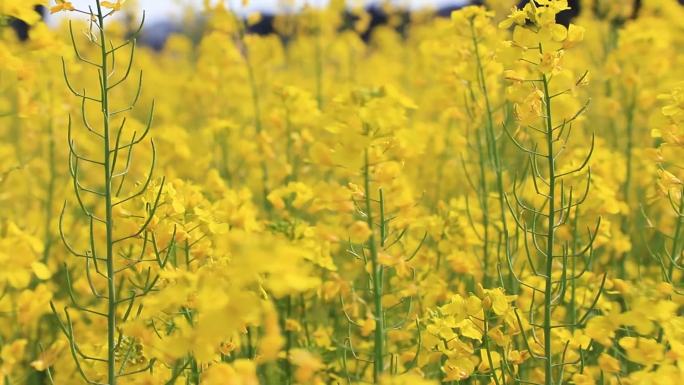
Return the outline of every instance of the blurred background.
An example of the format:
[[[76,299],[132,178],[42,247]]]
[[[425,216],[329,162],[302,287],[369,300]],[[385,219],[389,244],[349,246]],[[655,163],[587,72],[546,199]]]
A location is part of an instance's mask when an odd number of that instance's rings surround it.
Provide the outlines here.
[[[257,11],[271,14],[286,11],[295,11],[306,4],[321,7],[327,4],[329,0],[290,0],[286,1],[278,0],[249,0],[247,5],[243,5],[243,0],[227,0],[224,2],[237,12],[242,14],[246,14]],[[205,0],[136,0],[137,5],[147,10],[152,18],[156,20],[170,17],[179,16],[182,12],[188,8],[201,9]],[[393,4],[411,9],[426,8],[438,9],[443,7],[458,6],[470,2],[467,0],[391,0]],[[377,0],[353,0],[348,2],[352,6],[376,6],[381,2]],[[78,8],[87,9],[87,6],[93,2],[89,0],[72,0],[72,3]],[[209,1],[215,3],[217,0]]]
[[[146,24],[143,34],[139,39],[142,44],[158,49],[162,49],[170,34],[181,33],[191,36],[202,29],[204,18],[202,11],[206,3],[214,4],[222,2],[237,14],[250,19],[247,29],[249,33],[265,34],[274,33],[273,22],[276,15],[299,12],[304,6],[325,7],[331,0],[126,0],[124,12],[118,13],[118,17],[138,18],[140,10],[146,10]],[[472,4],[482,5],[486,0],[347,0],[348,11],[344,18],[352,25],[359,16],[357,9],[364,9],[370,19],[367,30],[361,34],[364,40],[370,36],[376,26],[388,24],[388,17],[385,11],[387,5],[401,10],[403,22],[393,27],[402,29],[415,13],[428,11],[439,17],[448,17],[453,10]],[[609,3],[609,7],[628,7],[634,11],[626,18],[635,18],[640,8],[642,0],[600,0],[589,4]],[[568,0],[571,10],[559,13],[557,22],[566,25],[580,12],[582,3],[588,3],[580,0]],[[44,6],[38,6],[36,11],[41,13],[49,25],[56,26],[67,18],[75,16],[68,12],[60,12],[51,16]],[[20,21],[15,21],[13,25],[21,39],[28,37],[28,27]],[[93,0],[70,0],[77,9],[86,10],[93,4]],[[510,0],[510,6],[521,7],[530,0]],[[505,4],[506,0],[497,0],[497,4]],[[684,0],[671,0],[683,5]]]
[[[250,24],[249,32],[264,34],[273,32],[272,23],[274,15],[298,12],[305,6],[326,7],[330,0],[125,0],[124,12],[119,13],[116,17],[132,17],[141,10],[145,10],[146,18],[146,27],[141,42],[160,50],[171,33],[187,32],[188,23],[202,22],[202,10],[207,2],[213,5],[221,2],[237,14],[246,18],[257,13],[261,15],[259,22]],[[372,15],[371,27],[386,22],[382,9],[383,3],[406,10],[406,14],[418,10],[430,10],[447,16],[450,11],[472,3],[481,4],[482,0],[347,0],[349,8],[364,8]],[[50,14],[46,6],[36,6],[36,12],[40,13],[48,25],[54,26],[74,15],[68,12]],[[28,38],[28,26],[19,20],[15,20],[10,23],[22,40]],[[70,0],[77,9],[86,10],[93,5],[93,0]],[[189,14],[195,17],[194,22],[187,19]],[[50,0],[50,5],[54,5],[54,1]]]
[[[326,7],[331,0],[159,0],[125,0],[124,12],[118,13],[116,17],[129,17],[138,18],[139,10],[145,10],[146,25],[139,42],[160,50],[169,36],[174,33],[183,33],[193,35],[192,30],[200,29],[204,19],[202,13],[206,3],[214,5],[221,2],[239,15],[246,18],[259,14],[258,22],[249,22],[248,32],[262,34],[274,33],[273,22],[275,15],[300,12],[303,7]],[[349,10],[365,9],[371,17],[368,30],[363,37],[367,38],[375,26],[386,24],[387,20],[383,7],[387,5],[404,10],[407,22],[412,11],[431,11],[442,16],[448,16],[452,10],[471,4],[482,4],[483,0],[347,0]],[[74,15],[68,11],[50,14],[44,6],[39,6],[35,9],[42,14],[48,25],[55,26]],[[21,39],[28,38],[28,26],[16,20],[13,25]],[[86,10],[93,5],[93,0],[70,0],[77,9]],[[346,16],[351,23],[357,17],[352,11]],[[512,0],[511,6],[518,1]],[[54,1],[49,1],[52,6]]]

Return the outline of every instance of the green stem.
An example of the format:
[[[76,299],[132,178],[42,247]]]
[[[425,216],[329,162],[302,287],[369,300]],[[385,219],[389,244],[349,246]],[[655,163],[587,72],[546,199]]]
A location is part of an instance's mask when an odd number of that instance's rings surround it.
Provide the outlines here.
[[[292,366],[290,360],[290,352],[293,346],[293,338],[292,331],[286,329],[286,358],[285,362],[286,380],[286,384],[292,384]],[[286,309],[285,328],[287,328],[287,321],[292,315],[292,297],[288,295],[286,299]]]
[[[258,87],[256,83],[256,78],[249,49],[245,44],[245,63],[247,68],[248,76],[252,98],[252,102],[254,114],[254,124],[257,137],[257,141],[259,141],[258,137],[262,131],[261,105]],[[267,198],[269,193],[268,182],[269,176],[267,164],[263,157],[261,157],[260,164],[262,180],[262,191],[263,195],[262,199],[264,208],[270,213],[271,205]],[[245,43],[244,36],[245,31],[241,28],[240,33],[241,42]]]
[[[479,161],[480,181],[480,202],[482,210],[483,242],[483,287],[489,287],[489,226],[489,217],[488,190],[486,180],[485,169],[484,152],[480,135],[477,135]]]
[[[364,156],[364,182],[365,196],[366,216],[367,224],[371,230],[371,234],[367,242],[370,254],[372,272],[373,298],[375,314],[374,347],[374,374],[373,372],[374,383],[379,383],[380,377],[383,372],[384,366],[384,321],[382,301],[382,268],[378,262],[378,252],[375,238],[375,234],[370,193],[370,171],[368,155],[368,150],[366,150]]]
[[[315,67],[316,89],[316,97],[317,105],[319,110],[323,108],[323,59],[321,41],[321,30],[320,25],[315,34]],[[321,21],[319,18],[319,25]]]
[[[258,137],[262,131],[261,102],[258,87],[256,81],[256,77],[248,45],[245,39],[246,31],[244,23],[236,14],[233,14],[235,22],[238,26],[238,38],[244,49],[244,58],[247,71],[251,94],[254,117],[254,126],[258,141]],[[269,193],[268,184],[269,174],[266,162],[262,156],[260,162],[262,182],[262,203],[267,212],[271,211],[271,205],[267,198]]]
[[[98,24],[99,22],[101,61],[101,106],[103,118],[103,138],[105,201],[106,252],[107,288],[107,361],[108,385],[115,385],[117,381],[115,357],[116,343],[116,323],[117,307],[113,245],[113,229],[114,225],[112,211],[112,175],[110,153],[110,120],[108,96],[108,73],[106,41],[104,27],[104,16],[101,5],[100,0],[96,0]]]
[[[577,325],[577,290],[576,279],[572,279],[571,284],[570,315],[570,329],[573,333]],[[575,211],[575,216],[573,220],[572,255],[577,255],[577,249],[579,236],[578,231],[578,226],[579,210],[577,207]],[[571,259],[571,276],[576,278],[576,263],[577,257]]]
[[[481,57],[479,44],[477,38],[473,20],[471,18],[470,23],[472,41],[475,52],[476,63],[478,70],[478,79],[485,103],[486,111],[486,122],[485,131],[489,157],[495,172],[496,182],[496,188],[498,191],[498,200],[501,217],[502,229],[505,243],[507,246],[509,235],[505,216],[506,210],[506,205],[504,197],[505,190],[504,189],[502,164],[499,152],[496,143],[496,137],[494,132],[493,113],[490,102],[484,69]],[[485,211],[484,215],[488,215]]]
[[[489,314],[489,310],[484,310],[484,320],[483,327],[484,325],[483,336],[483,342],[489,366],[492,373],[492,376],[496,385],[500,385],[500,382],[497,376],[494,365],[490,348],[490,339],[488,334],[489,332],[489,319],[488,321]],[[503,374],[503,367],[502,372]]]
[[[669,261],[667,281],[672,282],[674,271],[675,265],[678,259],[678,256],[681,252],[680,243],[680,239],[682,227],[684,220],[684,216],[682,215],[682,211],[684,208],[684,189],[680,193],[680,200],[677,215],[677,222],[673,239],[670,255],[671,260]]]
[[[625,149],[626,167],[625,181],[623,185],[623,198],[625,203],[630,207],[630,194],[633,169],[633,158],[632,154],[633,150],[634,122],[634,113],[636,102],[636,89],[633,89],[631,100],[628,106],[626,128],[627,141]],[[621,229],[624,235],[630,236],[629,216],[623,216],[621,225]],[[625,259],[628,253],[623,253],[622,258],[622,263],[619,264],[619,268],[618,270],[621,278],[624,278],[625,274]]]
[[[55,142],[53,124],[53,116],[51,111],[48,118],[48,156],[49,178],[47,188],[47,194],[45,204],[45,217],[44,240],[44,247],[42,259],[43,263],[46,263],[49,257],[53,240],[51,227],[53,207],[54,193],[57,175],[56,166]],[[49,87],[50,103],[52,105],[52,84],[51,82]]]
[[[553,368],[552,353],[551,349],[552,341],[551,335],[553,282],[552,278],[553,268],[553,256],[555,232],[555,223],[556,201],[555,191],[556,181],[555,169],[553,128],[550,96],[547,76],[543,74],[544,99],[546,110],[546,135],[549,191],[548,202],[547,243],[546,252],[544,302],[544,320],[543,324],[544,334],[545,385],[553,385]]]

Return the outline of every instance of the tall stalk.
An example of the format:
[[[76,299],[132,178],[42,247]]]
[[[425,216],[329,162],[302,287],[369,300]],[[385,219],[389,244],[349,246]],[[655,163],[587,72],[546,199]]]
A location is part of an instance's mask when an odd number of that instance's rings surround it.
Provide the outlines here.
[[[68,129],[69,167],[76,199],[82,212],[88,220],[89,234],[88,246],[84,251],[68,242],[63,227],[66,203],[60,216],[59,231],[63,242],[70,253],[85,261],[85,276],[95,301],[87,301],[92,307],[82,304],[72,287],[71,272],[66,268],[67,289],[72,305],[64,309],[65,323],[58,317],[60,327],[69,341],[70,350],[80,376],[89,384],[94,384],[86,370],[83,362],[106,364],[107,385],[116,385],[118,378],[133,375],[151,368],[155,361],[151,359],[143,369],[130,369],[132,344],[117,325],[135,316],[132,311],[136,301],[153,290],[159,277],[148,266],[145,273],[140,273],[135,267],[142,263],[156,262],[162,268],[169,256],[162,258],[161,254],[167,249],[158,247],[148,228],[159,205],[164,182],[162,180],[153,203],[145,203],[143,222],[137,230],[120,237],[115,236],[116,221],[113,212],[114,207],[132,202],[146,194],[152,180],[156,154],[152,140],[152,160],[150,169],[142,185],[129,192],[124,187],[124,183],[131,170],[133,149],[148,135],[152,123],[153,103],[144,133],[133,132],[127,143],[123,143],[126,119],[116,126],[112,127],[112,118],[133,109],[141,93],[142,77],[141,73],[133,100],[127,107],[112,111],[111,106],[111,91],[125,81],[131,72],[135,49],[135,38],[142,28],[144,16],[140,26],[130,39],[117,46],[107,37],[105,21],[114,11],[106,11],[99,0],[95,0],[95,12],[75,11],[90,16],[91,28],[88,35],[89,41],[97,47],[98,59],[90,60],[84,57],[78,47],[70,23],[70,34],[76,58],[90,67],[98,69],[99,97],[88,96],[85,89],[80,92],[73,87],[68,75],[66,63],[63,59],[64,76],[68,89],[81,100],[82,121],[89,134],[98,137],[101,146],[95,159],[84,155],[77,150],[77,144],[72,135],[72,123],[70,115]],[[74,328],[69,309],[75,309],[90,317],[106,318],[107,349],[104,357],[85,355],[74,335]],[[101,169],[99,183],[103,190],[87,186],[81,178],[81,166],[82,162]],[[113,81],[117,51],[127,46],[131,47],[128,65],[120,79]],[[101,127],[95,127],[90,124],[87,117],[87,104],[97,104],[102,116]],[[100,293],[93,279],[92,268],[106,283],[106,293]],[[85,194],[99,200],[97,213],[86,204]],[[118,244],[140,239],[139,250]],[[104,227],[104,240],[96,239],[96,226]],[[152,243],[154,258],[145,257],[148,243]],[[130,274],[129,285],[119,275],[126,271]],[[102,255],[97,244],[103,244],[105,250]],[[104,302],[104,310],[100,310],[97,304]],[[57,315],[55,307],[51,304],[53,311]]]
[[[543,354],[537,355],[528,348],[531,358],[542,361],[544,372],[544,385],[560,385],[563,381],[563,372],[566,366],[580,364],[580,362],[566,362],[565,353],[553,349],[553,329],[561,326],[553,318],[554,310],[565,302],[566,291],[570,285],[571,307],[576,310],[574,290],[574,281],[580,278],[590,268],[593,255],[593,246],[601,219],[589,234],[584,246],[578,249],[577,228],[578,207],[586,200],[590,189],[591,170],[588,164],[594,149],[594,139],[593,134],[590,147],[580,165],[567,171],[559,171],[557,162],[568,145],[572,124],[586,108],[586,103],[570,118],[561,119],[561,123],[554,123],[553,99],[562,94],[552,93],[550,84],[553,78],[550,73],[534,68],[539,78],[525,81],[533,84],[533,95],[538,95],[541,105],[538,117],[543,128],[537,128],[531,125],[526,126],[541,135],[537,142],[528,147],[524,146],[510,133],[506,131],[517,148],[528,155],[534,189],[542,203],[533,204],[518,195],[516,182],[512,188],[516,209],[506,196],[506,202],[512,215],[523,234],[527,262],[532,274],[543,281],[543,289],[538,288],[520,279],[514,270],[512,260],[508,258],[510,273],[525,290],[530,290],[533,298],[528,316],[529,325],[543,333],[543,342],[537,338],[537,333],[533,331],[531,338],[543,348]],[[607,276],[604,274],[597,292],[592,302],[583,306],[587,310],[583,316],[573,318],[573,322],[562,325],[573,329],[582,326],[588,319],[602,292]],[[563,241],[557,239],[556,232],[561,226],[572,226],[575,238]],[[581,176],[584,170],[587,174],[583,191],[578,194],[569,178]],[[540,309],[534,309],[535,294],[541,295],[543,300]],[[540,310],[543,316],[542,324],[534,323],[534,314]],[[583,262],[583,269],[577,273],[577,258]],[[525,344],[529,337],[519,324]],[[545,54],[540,43],[538,47],[540,55]],[[580,84],[585,74],[575,84]]]
[[[624,202],[630,207],[632,183],[633,167],[634,130],[634,120],[635,116],[637,92],[636,87],[632,87],[630,101],[627,106],[626,117],[626,144],[624,150],[624,154],[626,161],[625,180],[622,187]],[[634,241],[631,235],[631,227],[629,222],[629,216],[623,215],[621,223],[621,230],[625,236],[629,237],[630,241]],[[625,265],[627,253],[623,253],[621,257],[621,262],[618,270],[620,278],[625,278]],[[617,261],[617,258],[613,260]]]
[[[46,198],[44,206],[45,214],[44,241],[44,247],[42,259],[44,264],[49,258],[53,242],[53,232],[52,225],[54,205],[54,196],[56,185],[57,174],[56,165],[56,155],[54,125],[54,115],[52,109],[48,113],[47,131],[48,137],[47,139],[48,143],[48,183],[46,187]],[[49,102],[52,107],[53,103],[53,85],[51,81],[48,87],[49,98]]]
[[[115,366],[117,296],[114,272],[112,200],[112,178],[111,165],[110,136],[109,85],[108,70],[106,41],[104,23],[104,16],[100,0],[96,0],[97,14],[100,36],[100,49],[101,61],[100,82],[101,108],[103,119],[103,152],[104,156],[103,179],[105,190],[104,196],[105,204],[106,250],[107,288],[107,365],[108,381],[110,385],[116,385],[116,364]]]
[[[368,150],[365,150],[363,170],[364,174],[364,187],[366,218],[367,225],[372,230],[367,241],[367,246],[369,251],[371,264],[371,278],[373,298],[375,322],[374,337],[374,346],[373,375],[374,383],[379,383],[379,380],[384,370],[384,319],[382,299],[383,294],[382,291],[382,267],[378,262],[378,250],[376,242],[372,203],[370,185],[370,168],[369,163]]]
[[[474,18],[469,19],[472,43],[475,55],[478,83],[485,105],[486,114],[485,129],[485,133],[488,157],[495,174],[497,195],[500,214],[500,218],[502,226],[501,235],[504,239],[505,244],[507,244],[509,235],[506,219],[506,212],[507,210],[504,196],[505,192],[503,178],[503,167],[494,129],[494,118],[484,68],[480,51],[479,37],[475,29]],[[485,271],[485,288],[487,281],[487,276]],[[483,215],[487,216],[486,211]]]
[[[237,14],[234,14],[235,20],[238,27],[238,38],[243,47],[243,53],[245,65],[247,72],[251,95],[252,103],[254,128],[257,141],[259,141],[263,130],[262,113],[261,98],[257,82],[254,65],[250,49],[245,38],[247,34],[245,23]],[[262,203],[264,208],[267,212],[271,212],[271,205],[267,198],[270,190],[269,185],[269,172],[267,163],[264,157],[260,157],[260,162],[259,166],[261,170],[262,194]]]
[[[350,325],[345,342],[342,359],[343,369],[348,379],[352,381],[352,375],[347,368],[346,353],[351,352],[356,360],[364,363],[357,366],[353,381],[370,381],[365,377],[367,369],[372,368],[372,383],[380,383],[385,375],[392,375],[397,373],[396,357],[387,351],[387,334],[389,330],[399,330],[409,323],[413,312],[413,295],[403,295],[394,306],[388,306],[383,299],[389,292],[396,293],[401,291],[392,285],[394,278],[414,279],[416,274],[411,278],[401,275],[393,263],[382,260],[383,255],[403,255],[401,263],[405,264],[411,261],[417,254],[427,238],[427,232],[413,251],[407,250],[406,237],[409,227],[394,228],[389,224],[400,214],[400,210],[387,205],[388,200],[382,186],[382,182],[372,180],[376,169],[384,160],[373,158],[373,154],[383,154],[382,146],[387,144],[379,141],[366,147],[363,151],[359,173],[362,187],[352,198],[357,209],[358,221],[364,227],[363,239],[351,240],[347,252],[363,263],[364,269],[363,281],[364,291],[369,295],[363,300],[359,300],[367,310],[368,316],[363,325],[353,320],[347,311],[344,295],[340,295],[342,311]],[[369,359],[361,359],[355,350],[351,325],[360,329],[363,337],[373,335],[372,352],[369,344],[368,351],[363,353]],[[370,124],[363,122],[363,135],[372,138],[379,135]],[[418,359],[414,359],[406,368],[415,366]],[[352,300],[357,301],[357,296],[352,292]],[[376,181],[380,186],[373,186]],[[416,357],[420,349],[420,341]]]
[[[547,154],[546,158],[548,167],[547,176],[549,192],[547,210],[547,224],[545,273],[544,300],[544,319],[543,323],[544,337],[545,385],[551,385],[554,383],[553,378],[553,360],[551,347],[552,341],[551,328],[552,330],[552,298],[554,289],[553,286],[553,265],[556,223],[555,215],[556,213],[556,179],[554,142],[551,103],[547,77],[545,73],[542,77],[543,81],[544,101],[546,109],[546,133],[545,133],[547,149]]]

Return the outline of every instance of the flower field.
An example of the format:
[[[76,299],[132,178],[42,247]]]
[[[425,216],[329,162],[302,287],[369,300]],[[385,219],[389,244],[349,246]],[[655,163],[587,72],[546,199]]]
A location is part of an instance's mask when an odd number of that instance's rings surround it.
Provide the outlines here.
[[[534,0],[524,5],[502,0],[454,10],[449,17],[381,5],[387,23],[377,24],[369,11],[334,0],[325,8],[308,7],[272,18],[273,33],[253,33],[262,15],[243,16],[220,3],[206,1],[199,17],[188,12],[186,26],[157,51],[138,42],[149,26],[135,2],[91,0],[87,9],[66,1],[0,0],[0,380],[3,385],[219,385],[294,384],[475,385],[678,385],[684,382],[684,7],[677,0],[584,0],[572,11],[565,0]],[[48,27],[33,7],[38,4],[63,17]],[[29,26],[27,38],[20,38],[14,28],[20,21]]]

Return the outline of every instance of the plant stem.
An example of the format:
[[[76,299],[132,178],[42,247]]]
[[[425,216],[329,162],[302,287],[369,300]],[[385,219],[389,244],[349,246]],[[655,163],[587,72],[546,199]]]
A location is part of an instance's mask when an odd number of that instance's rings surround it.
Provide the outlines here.
[[[371,266],[372,270],[371,274],[373,289],[373,297],[375,316],[374,345],[374,374],[373,372],[374,383],[379,383],[380,377],[383,372],[384,366],[384,320],[382,302],[382,268],[378,262],[378,252],[375,238],[375,234],[370,193],[370,171],[368,155],[368,150],[366,150],[364,156],[364,181],[366,216],[366,220],[368,225],[371,230],[371,234],[367,242],[371,258]]]
[[[49,113],[47,126],[48,132],[48,158],[49,178],[47,188],[47,195],[45,203],[45,217],[44,240],[44,247],[42,259],[42,263],[46,263],[49,257],[52,245],[52,232],[51,227],[53,207],[54,193],[57,175],[56,166],[56,161],[53,114],[52,110]],[[52,98],[53,94],[52,85],[50,81],[49,90],[49,94],[50,104],[52,104]]]
[[[670,263],[668,267],[668,271],[667,282],[672,282],[673,275],[675,266],[677,264],[678,256],[681,252],[680,241],[682,226],[684,221],[684,217],[682,211],[684,208],[684,190],[680,190],[680,198],[678,210],[676,213],[677,217],[677,221],[670,254]]]
[[[285,300],[286,302],[286,315],[284,325],[286,336],[286,348],[285,369],[286,379],[285,384],[292,384],[292,365],[290,357],[290,352],[293,346],[293,338],[292,331],[287,330],[287,320],[291,318],[292,314],[292,296],[288,295]]]
[[[555,232],[555,223],[556,201],[555,191],[556,181],[555,169],[553,128],[551,106],[551,100],[548,85],[548,80],[546,74],[543,74],[544,100],[546,111],[546,136],[548,171],[549,195],[547,199],[548,205],[547,239],[545,273],[544,306],[544,320],[543,324],[544,334],[545,385],[553,385],[553,367],[551,347],[551,321],[553,285],[552,275],[553,271],[553,255]]]
[[[480,53],[480,49],[476,34],[473,20],[471,18],[470,23],[472,41],[475,52],[475,56],[478,72],[478,79],[485,103],[486,111],[486,124],[485,128],[486,140],[491,163],[494,169],[496,178],[496,188],[498,191],[499,208],[501,213],[502,232],[506,245],[508,240],[508,230],[505,216],[506,210],[506,205],[504,195],[503,171],[499,151],[496,145],[496,137],[494,133],[493,114],[489,97],[484,70]]]
[[[320,111],[323,107],[323,58],[321,42],[321,33],[322,33],[320,24],[322,23],[319,17],[318,21],[319,25],[315,33],[315,42],[314,46],[315,50],[315,67],[316,89],[316,96],[317,106]]]
[[[113,245],[112,193],[112,177],[110,157],[110,139],[108,91],[108,78],[107,53],[104,26],[104,17],[100,0],[96,0],[98,24],[99,22],[101,61],[101,106],[103,118],[103,138],[105,201],[106,252],[107,286],[107,298],[108,302],[107,319],[107,359],[108,385],[115,385],[117,377],[116,372],[115,357],[116,343],[115,339],[116,331],[116,317],[117,309],[114,260]]]
[[[484,155],[484,151],[479,133],[477,136],[479,161],[480,181],[480,192],[479,190],[482,213],[482,219],[483,233],[482,237],[483,245],[483,287],[489,287],[489,237],[489,206],[488,202],[489,196],[486,180]]]
[[[625,148],[626,168],[625,181],[623,185],[623,198],[625,203],[630,207],[630,196],[633,168],[633,158],[632,154],[633,150],[634,122],[634,115],[636,104],[636,90],[634,87],[632,90],[631,100],[628,107],[626,119],[627,119],[626,126],[627,143]],[[628,216],[623,216],[621,225],[621,229],[625,236],[629,236],[630,232],[629,220]],[[625,258],[627,257],[627,253],[623,253],[622,257],[622,263],[619,264],[619,268],[618,270],[621,278],[625,278]],[[633,238],[630,235],[630,240]]]
[[[486,353],[487,360],[490,368],[495,385],[500,385],[500,382],[497,376],[492,356],[491,352],[489,332],[489,317],[490,309],[484,310],[483,335],[483,342]],[[503,373],[503,367],[502,369],[502,375]]]

